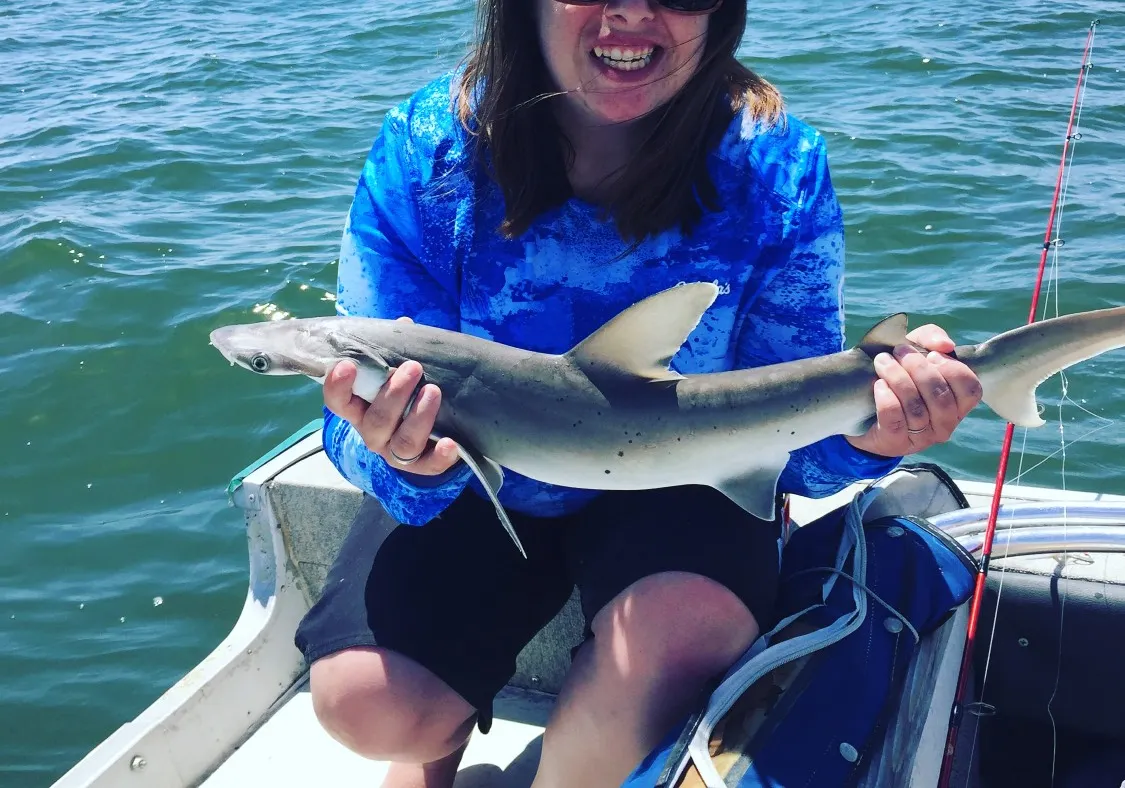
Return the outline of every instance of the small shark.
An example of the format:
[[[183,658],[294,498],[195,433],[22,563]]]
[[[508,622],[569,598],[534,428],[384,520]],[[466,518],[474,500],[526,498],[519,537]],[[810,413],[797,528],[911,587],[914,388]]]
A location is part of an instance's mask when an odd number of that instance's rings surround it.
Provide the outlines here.
[[[670,369],[671,361],[718,295],[717,285],[704,282],[679,285],[655,294],[627,308],[565,354],[540,354],[450,330],[402,321],[354,317],[321,317],[225,326],[212,331],[210,341],[231,363],[264,375],[305,375],[320,382],[341,359],[353,359],[359,370],[352,392],[371,402],[392,369],[411,359],[422,364],[426,380],[439,386],[443,396],[432,437],[453,437],[464,461],[483,484],[505,529],[524,552],[498,496],[505,468],[546,483],[586,489],[625,490],[696,484],[714,487],[752,515],[768,520],[774,518],[777,481],[792,451],[834,435],[862,435],[875,421],[873,357],[907,341],[908,317],[899,312],[876,324],[854,348],[827,355],[754,368],[684,376]],[[1034,392],[1041,382],[1075,363],[1125,345],[1125,306],[1046,319],[1002,333],[979,344],[958,346],[953,353],[981,379],[984,404],[1018,427],[1042,426]]]

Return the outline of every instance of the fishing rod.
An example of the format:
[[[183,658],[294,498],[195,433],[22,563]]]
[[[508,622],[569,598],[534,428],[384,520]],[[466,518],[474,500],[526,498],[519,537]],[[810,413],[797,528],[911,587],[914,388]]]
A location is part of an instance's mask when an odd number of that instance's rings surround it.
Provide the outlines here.
[[[964,715],[964,702],[970,667],[973,657],[980,612],[984,594],[1004,481],[1006,476],[1009,455],[1014,435],[1014,423],[1007,423],[982,550],[980,568],[977,575],[970,609],[965,646],[961,662],[938,784],[938,788],[949,788],[957,738]],[[1089,59],[1096,29],[1100,21],[1096,19],[1089,26],[1063,146],[1034,288],[1027,323],[1031,324],[1035,321],[1048,253],[1063,244],[1062,239],[1053,237],[1055,221],[1071,142],[1081,138],[1074,131],[1076,113],[1080,112],[1080,100],[1091,64]]]

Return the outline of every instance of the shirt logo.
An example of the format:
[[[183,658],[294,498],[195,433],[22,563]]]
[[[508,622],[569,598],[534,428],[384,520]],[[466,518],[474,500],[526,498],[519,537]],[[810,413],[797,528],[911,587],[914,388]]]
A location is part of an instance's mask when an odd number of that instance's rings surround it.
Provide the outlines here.
[[[712,280],[712,284],[716,285],[718,289],[718,295],[727,295],[731,293],[731,287],[729,283],[721,282],[717,280]],[[677,286],[681,286],[687,284],[687,282],[682,280],[677,283]]]

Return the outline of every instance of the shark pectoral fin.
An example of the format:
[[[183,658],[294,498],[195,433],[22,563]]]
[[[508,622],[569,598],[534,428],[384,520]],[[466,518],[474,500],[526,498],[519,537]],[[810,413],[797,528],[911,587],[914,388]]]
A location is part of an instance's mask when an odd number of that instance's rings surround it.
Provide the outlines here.
[[[906,336],[908,329],[908,316],[904,313],[895,313],[882,320],[870,329],[859,342],[857,346],[872,358],[880,352],[886,351],[897,345],[910,342]]]
[[[756,465],[740,475],[711,485],[750,514],[763,520],[772,521],[776,515],[776,498],[777,482],[789,459],[789,453],[780,455],[761,457],[755,457]]]
[[[983,402],[998,415],[1016,426],[1025,427],[1039,427],[1047,423],[1041,418],[1035,394],[1036,388],[1042,381],[1036,376],[1018,376],[997,380],[989,380],[983,383]]]
[[[480,481],[493,505],[502,524],[523,557],[527,559],[527,555],[503,506],[498,498],[498,493],[504,481],[503,470],[498,464],[481,454],[474,448],[458,441],[458,453],[461,458]]]
[[[718,286],[710,282],[698,282],[673,287],[657,293],[627,308],[565,354],[586,373],[601,376],[608,372],[654,381],[676,380],[682,376],[669,370],[669,364],[719,293]]]

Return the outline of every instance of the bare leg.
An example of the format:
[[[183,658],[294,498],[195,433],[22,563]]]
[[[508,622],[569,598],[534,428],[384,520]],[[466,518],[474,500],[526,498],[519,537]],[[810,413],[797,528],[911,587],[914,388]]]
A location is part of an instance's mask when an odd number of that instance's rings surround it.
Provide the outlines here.
[[[309,672],[314,709],[321,724],[333,738],[364,757],[393,763],[383,784],[385,788],[447,788],[451,786],[475,721],[476,710],[435,675],[411,659],[386,649],[358,647],[345,650],[316,661]]]
[[[458,767],[468,741],[453,753],[441,759],[423,764],[397,762],[392,764],[382,784],[382,788],[450,788],[453,784]]]
[[[744,604],[730,590],[702,576],[675,571],[647,577],[627,588],[597,614],[591,626],[596,636],[579,650],[544,736],[543,753],[533,788],[564,788],[581,785],[585,788],[617,788],[642,759],[690,709],[708,681],[725,670],[758,638],[759,626]]]

